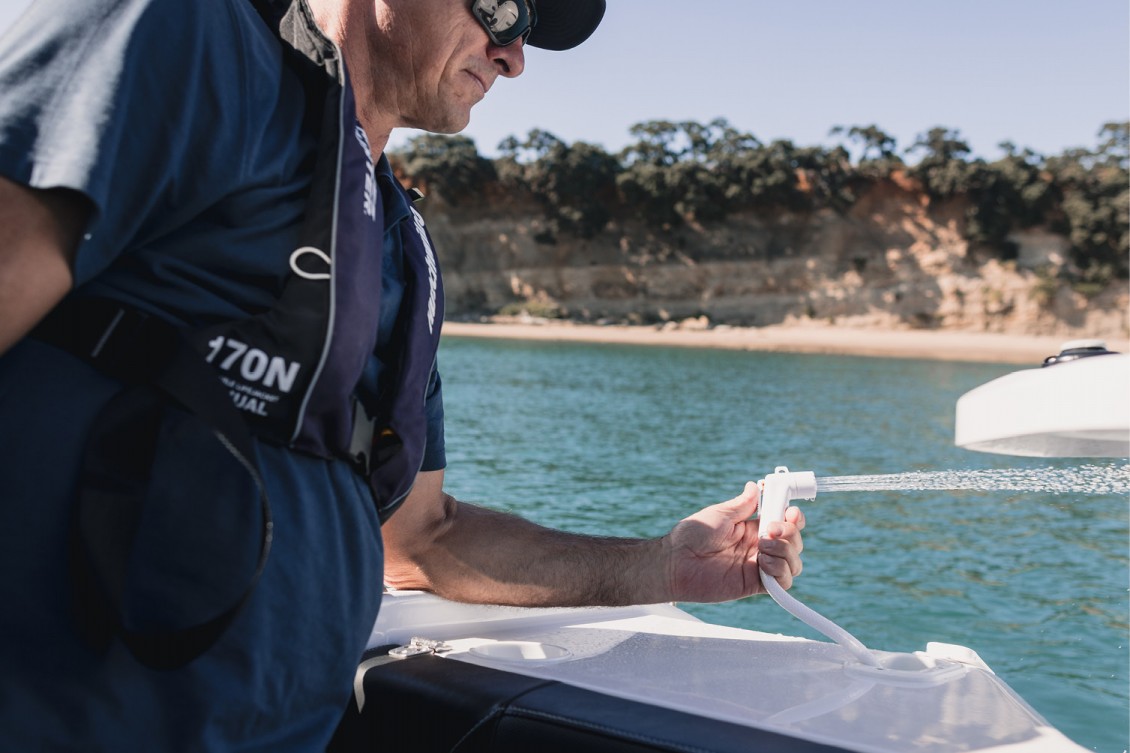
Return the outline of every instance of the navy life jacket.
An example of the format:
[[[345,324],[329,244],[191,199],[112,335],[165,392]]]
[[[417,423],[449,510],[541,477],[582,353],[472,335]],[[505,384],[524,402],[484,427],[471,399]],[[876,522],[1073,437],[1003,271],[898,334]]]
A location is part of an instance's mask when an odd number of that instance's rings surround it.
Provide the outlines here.
[[[353,394],[366,362],[376,345],[379,318],[384,227],[381,197],[367,138],[358,121],[345,67],[338,50],[317,29],[304,2],[297,1],[278,22],[288,63],[303,83],[310,103],[324,102],[318,160],[298,247],[290,256],[291,272],[275,307],[255,317],[193,332],[190,339],[220,373],[220,378],[256,435],[317,457],[348,457],[367,476],[382,518],[387,518],[408,492],[423,460],[426,425],[423,402],[437,351],[443,314],[442,282],[432,244],[419,211],[411,206],[412,220],[398,226],[405,262],[406,289],[395,334],[399,363],[385,364],[396,381],[376,405],[363,405]],[[394,188],[412,199],[398,183]],[[274,18],[261,8],[270,23]]]
[[[102,409],[87,441],[72,524],[72,568],[79,622],[91,644],[103,647],[116,635],[144,665],[175,669],[202,654],[218,639],[250,595],[267,561],[274,527],[251,436],[316,457],[344,459],[367,478],[382,523],[406,497],[422,464],[426,441],[426,394],[438,347],[443,314],[442,283],[432,244],[419,212],[398,224],[407,284],[394,335],[396,362],[385,364],[388,383],[375,404],[363,404],[355,391],[378,334],[384,233],[383,205],[367,138],[357,120],[354,100],[341,52],[320,33],[302,0],[281,11],[267,0],[252,0],[282,43],[286,63],[302,82],[307,102],[306,123],[320,132],[315,171],[297,248],[289,255],[290,272],[273,307],[253,317],[190,331],[115,301],[84,297],[80,289],[63,301],[35,330],[32,336],[63,348],[126,384]],[[257,497],[258,505],[243,505],[228,533],[219,525],[215,536],[232,551],[233,568],[190,595],[171,588],[163,618],[131,616],[131,562],[153,510],[186,495],[154,482],[164,462],[160,443],[170,437],[180,446],[205,454],[229,509]],[[249,555],[245,537],[249,525],[258,526],[258,550]]]

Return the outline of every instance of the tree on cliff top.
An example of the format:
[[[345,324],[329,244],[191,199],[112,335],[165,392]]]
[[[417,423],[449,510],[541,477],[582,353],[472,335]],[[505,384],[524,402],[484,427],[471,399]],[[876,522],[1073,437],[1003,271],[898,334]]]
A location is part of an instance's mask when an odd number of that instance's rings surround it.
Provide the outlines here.
[[[929,195],[935,198],[947,198],[967,192],[972,185],[977,165],[983,163],[982,159],[967,163],[966,158],[971,152],[969,145],[961,139],[959,131],[936,126],[925,134],[920,134],[915,142],[904,151],[908,154],[921,153],[922,157],[910,170],[910,174],[919,179]]]
[[[1096,150],[1074,149],[1047,160],[1046,166],[1062,195],[1060,206],[1071,243],[1072,258],[1080,270],[1076,286],[1084,290],[1097,289],[1113,278],[1125,279],[1130,273],[1130,147],[1130,121],[1104,123],[1098,134],[1100,141]]]
[[[569,145],[550,133],[534,129],[523,142],[511,136],[498,146],[502,154],[498,170],[505,184],[512,189],[527,190],[544,209],[554,232],[563,231],[582,238],[591,238],[603,230],[611,216],[609,206],[614,199],[616,177],[620,169],[618,160],[598,147],[581,142]]]
[[[877,125],[872,124],[865,126],[856,125],[849,127],[838,125],[830,129],[829,136],[847,135],[848,141],[861,145],[861,151],[856,163],[856,170],[860,177],[868,179],[887,178],[893,170],[904,166],[904,161],[897,155],[897,142],[894,137],[880,129]]]
[[[426,188],[438,191],[445,199],[454,204],[476,195],[482,187],[497,180],[497,174],[493,162],[479,154],[473,140],[463,136],[448,136],[427,133],[411,138],[407,148],[395,153],[405,172],[424,184]]]
[[[853,202],[847,179],[850,168],[847,152],[839,146],[831,151],[819,147],[799,148],[789,140],[777,140],[765,146],[753,135],[736,130],[721,117],[705,125],[692,122],[651,121],[634,125],[630,132],[639,139],[619,153],[625,168],[617,180],[625,206],[647,221],[662,226],[677,226],[687,219],[706,222],[717,221],[738,210],[751,208],[801,210],[824,206],[844,208]]]
[[[584,143],[569,145],[547,132],[533,130],[523,142],[512,138],[503,143],[503,158],[493,163],[480,157],[469,138],[426,135],[413,139],[403,157],[406,172],[440,189],[449,199],[483,195],[475,190],[498,174],[510,189],[526,190],[544,206],[552,228],[587,238],[602,231],[611,212],[624,211],[658,227],[675,227],[689,219],[710,223],[742,209],[801,211],[823,207],[846,208],[869,183],[887,178],[892,167],[901,164],[894,139],[874,125],[849,127],[846,136],[864,147],[854,167],[845,148],[799,147],[785,139],[766,145],[720,118],[706,124],[660,120],[636,124],[630,131],[638,139],[616,157]],[[1007,258],[1016,252],[1009,235],[1021,228],[1043,224],[1070,237],[1076,289],[1095,289],[1109,279],[1128,277],[1130,209],[1130,121],[1103,124],[1096,149],[1073,149],[1051,158],[1004,143],[1004,157],[992,163],[970,158],[971,150],[958,131],[937,127],[921,135],[904,153],[922,155],[906,172],[917,178],[930,198],[965,202],[965,236]]]

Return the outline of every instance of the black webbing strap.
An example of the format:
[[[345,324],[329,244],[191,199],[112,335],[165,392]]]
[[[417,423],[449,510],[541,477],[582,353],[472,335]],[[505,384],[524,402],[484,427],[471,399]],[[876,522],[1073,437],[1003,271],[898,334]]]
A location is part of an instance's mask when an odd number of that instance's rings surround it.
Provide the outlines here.
[[[161,319],[113,301],[94,298],[65,299],[30,335],[72,354],[126,385],[100,410],[85,451],[71,533],[72,571],[80,626],[94,645],[103,645],[113,636],[119,637],[140,662],[154,669],[170,669],[185,665],[213,645],[248,600],[266,564],[273,536],[270,507],[249,431],[212,367],[190,346],[180,330]],[[262,522],[258,561],[248,584],[236,601],[205,621],[184,628],[135,631],[123,625],[122,613],[129,558],[144,510],[145,496],[163,413],[170,400],[204,423],[218,441],[249,474],[258,491]]]

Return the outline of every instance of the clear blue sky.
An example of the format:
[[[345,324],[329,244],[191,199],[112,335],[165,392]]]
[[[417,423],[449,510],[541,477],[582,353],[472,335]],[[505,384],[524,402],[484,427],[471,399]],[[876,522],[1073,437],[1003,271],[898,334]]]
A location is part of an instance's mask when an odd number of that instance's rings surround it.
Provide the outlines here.
[[[834,125],[879,125],[905,148],[932,126],[956,128],[978,156],[994,159],[1003,140],[1049,155],[1074,146],[1093,147],[1101,123],[1130,119],[1130,4],[1123,0],[955,0],[941,4],[905,0],[789,0],[769,3],[762,0],[609,0],[605,21],[590,41],[576,50],[562,53],[528,50],[526,74],[516,80],[502,80],[474,110],[468,134],[483,154],[493,155],[500,140],[539,127],[568,142],[587,141],[614,152],[632,140],[628,130],[632,124],[653,119],[708,121],[720,116],[764,141],[785,137],[802,146],[831,143],[827,134]],[[0,27],[6,27],[29,0],[0,0]],[[411,132],[394,133],[393,145],[402,144]]]

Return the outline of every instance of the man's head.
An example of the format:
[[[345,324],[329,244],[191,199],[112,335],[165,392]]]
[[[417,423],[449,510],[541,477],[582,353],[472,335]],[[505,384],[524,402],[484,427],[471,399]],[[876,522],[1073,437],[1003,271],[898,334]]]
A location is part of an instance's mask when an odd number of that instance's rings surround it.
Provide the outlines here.
[[[603,16],[606,0],[308,0],[322,29],[341,47],[352,76],[361,119],[377,149],[394,127],[412,127],[439,133],[456,133],[469,123],[470,109],[483,98],[498,77],[517,77],[525,69],[524,44],[552,50],[572,49],[590,36]]]

